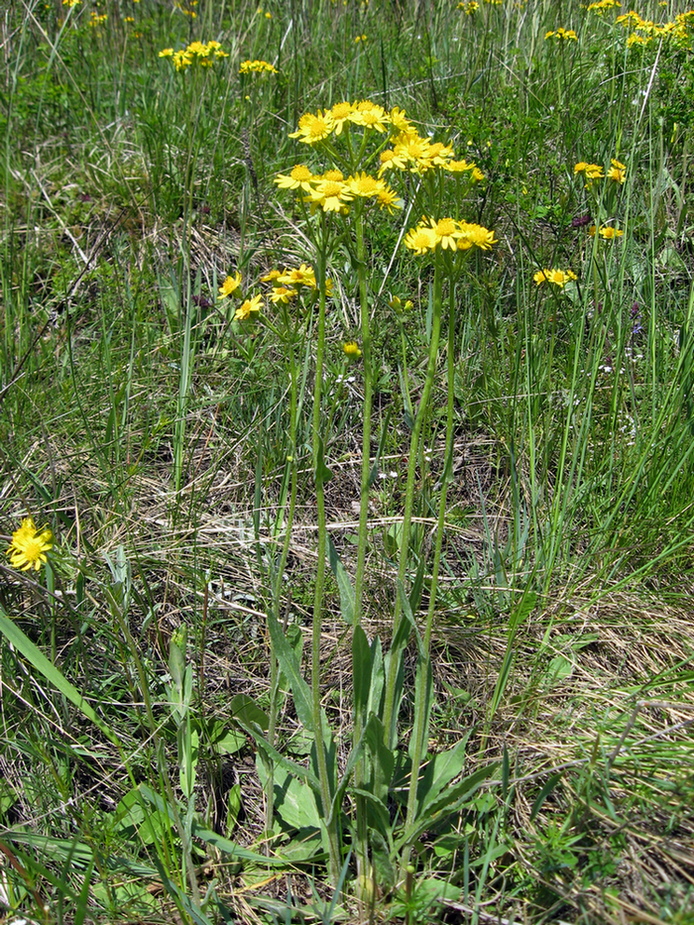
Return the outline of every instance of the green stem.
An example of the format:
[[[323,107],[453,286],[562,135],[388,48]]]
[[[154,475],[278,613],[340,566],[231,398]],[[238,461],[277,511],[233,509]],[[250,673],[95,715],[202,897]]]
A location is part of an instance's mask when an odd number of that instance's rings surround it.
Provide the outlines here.
[[[321,215],[321,245],[318,252],[316,280],[319,291],[319,306],[312,428],[312,458],[316,492],[318,539],[312,627],[311,668],[311,678],[313,721],[317,768],[320,785],[322,807],[328,839],[330,876],[334,886],[338,883],[340,872],[340,855],[338,829],[339,810],[332,814],[332,788],[328,769],[326,747],[323,730],[320,683],[321,679],[321,632],[323,616],[327,536],[324,483],[327,475],[324,462],[321,435],[322,389],[325,344],[325,325],[326,303],[325,285],[326,275],[326,239],[325,214]]]
[[[297,373],[293,345],[293,335],[289,323],[285,323],[289,353],[290,395],[289,422],[289,454],[286,461],[290,468],[290,490],[282,546],[275,576],[271,618],[279,624],[285,570],[290,549],[292,529],[295,514],[298,482],[298,470],[296,456],[298,417],[298,394]],[[270,702],[268,722],[267,739],[271,746],[275,747],[276,728],[279,705],[279,666],[270,635]],[[269,762],[267,778],[265,820],[265,828],[268,833],[271,829],[274,813],[274,764]]]
[[[356,257],[361,317],[361,332],[364,384],[364,394],[360,504],[357,560],[355,580],[355,600],[353,630],[361,625],[364,577],[368,530],[369,498],[369,483],[371,471],[371,421],[373,388],[372,381],[372,355],[367,277],[362,202],[358,201],[354,207],[356,247]],[[356,765],[354,779],[357,794],[355,798],[357,882],[360,886],[365,898],[368,894],[369,855],[366,799],[362,794],[368,774],[368,761],[363,753]],[[361,741],[366,718],[363,709],[355,706],[353,738],[353,747]],[[356,664],[353,668],[354,677],[360,669]]]
[[[412,763],[405,828],[407,832],[416,822],[419,771],[425,753],[429,727],[430,709],[431,660],[430,649],[437,593],[437,584],[441,561],[448,488],[452,475],[453,437],[454,431],[455,325],[455,287],[451,284],[449,295],[447,358],[446,436],[443,473],[442,474],[435,542],[431,574],[429,603],[415,684],[414,719],[409,750]],[[409,864],[411,846],[407,844],[404,849],[401,861],[403,877]]]
[[[364,576],[368,527],[369,497],[369,482],[371,471],[371,421],[373,386],[372,378],[372,350],[370,326],[370,311],[368,295],[362,203],[357,201],[354,208],[357,257],[357,268],[361,316],[361,332],[364,379],[364,394],[360,507],[357,561],[355,580],[355,596],[354,627],[359,626],[361,621]]]
[[[404,592],[409,553],[411,526],[414,504],[416,471],[420,448],[421,433],[430,409],[429,404],[435,376],[441,325],[441,294],[442,278],[441,255],[437,250],[435,260],[435,267],[432,298],[433,311],[432,328],[425,382],[414,422],[410,443],[406,489],[395,602],[393,620],[393,639],[397,636],[402,619],[402,596]],[[386,680],[383,722],[387,746],[391,748],[395,746],[395,697],[398,672],[395,658]]]

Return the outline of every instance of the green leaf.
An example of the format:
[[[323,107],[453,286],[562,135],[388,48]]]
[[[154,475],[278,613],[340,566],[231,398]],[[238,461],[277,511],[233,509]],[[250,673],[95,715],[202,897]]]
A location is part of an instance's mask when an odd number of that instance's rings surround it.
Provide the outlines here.
[[[470,733],[468,732],[454,747],[433,757],[424,768],[418,786],[418,801],[420,808],[420,813],[426,812],[426,808],[436,799],[443,789],[457,776],[463,771],[468,740]]]
[[[447,788],[442,795],[428,803],[425,809],[409,828],[405,830],[395,843],[395,851],[400,852],[405,845],[412,844],[419,835],[438,820],[443,815],[449,815],[455,812],[463,805],[469,801],[472,796],[486,780],[494,774],[499,766],[499,762],[494,762],[477,770],[456,784]]]
[[[322,438],[318,437],[316,467],[314,475],[316,486],[319,489],[333,478],[333,472],[326,466],[324,459],[324,448]]]
[[[561,772],[550,775],[535,800],[532,807],[530,817],[530,822],[534,821],[546,799],[553,791],[563,776]]]
[[[275,810],[284,823],[295,830],[309,829],[320,829],[323,822],[322,814],[319,809],[315,793],[305,782],[292,775],[284,767],[274,767],[273,782],[275,798]],[[262,761],[257,761],[256,765],[261,784],[265,788],[267,781],[267,771]]]
[[[281,626],[275,617],[269,616],[268,623],[273,648],[281,669],[291,688],[297,715],[304,728],[310,731],[314,729],[311,691],[301,672],[299,660],[294,650],[289,643]]]
[[[277,858],[269,857],[239,846],[230,840],[208,829],[197,820],[193,818],[192,825],[192,835],[211,845],[220,851],[234,858],[251,861],[260,865],[276,867],[284,866],[284,862]],[[146,784],[140,784],[138,789],[145,801],[154,806],[158,812],[167,814],[171,821],[175,821],[175,813],[166,800],[156,793]]]
[[[230,703],[231,717],[245,728],[255,725],[264,731],[268,729],[269,721],[267,714],[256,705],[252,698],[244,694],[238,694],[233,697]]]
[[[333,542],[332,538],[328,535],[328,541],[329,563],[337,582],[339,592],[341,613],[343,618],[348,625],[352,625],[354,621],[355,603],[355,593],[350,578],[341,561]]]
[[[97,726],[110,741],[120,748],[121,744],[121,739],[97,714],[76,688],[64,676],[43,653],[6,614],[4,608],[0,604],[0,632],[31,664],[38,671],[86,717]]]
[[[354,709],[356,713],[361,714],[366,711],[370,695],[373,660],[373,654],[364,630],[360,625],[354,629],[352,643],[353,688]]]

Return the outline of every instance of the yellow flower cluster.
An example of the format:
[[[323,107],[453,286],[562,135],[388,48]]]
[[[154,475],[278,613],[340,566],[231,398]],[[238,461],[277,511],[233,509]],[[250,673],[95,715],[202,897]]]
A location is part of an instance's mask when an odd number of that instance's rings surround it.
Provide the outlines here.
[[[592,163],[580,162],[574,165],[574,174],[583,173],[589,186],[593,180],[606,178],[620,184],[625,183],[627,166],[615,159],[611,159],[609,167],[605,173],[601,165]]]
[[[621,6],[620,0],[599,0],[599,2],[590,3],[587,8],[588,11],[596,12],[598,15],[602,15],[607,10]]]
[[[390,213],[396,208],[401,208],[402,203],[398,195],[383,179],[371,176],[364,172],[352,175],[345,178],[341,171],[333,169],[321,174],[314,174],[305,164],[298,164],[287,174],[280,174],[274,179],[279,188],[301,190],[308,194],[303,199],[314,207],[319,207],[328,212],[340,212],[344,214],[348,209],[348,203],[356,198],[371,199],[377,203],[381,209],[387,209]]]
[[[419,173],[435,168],[442,168],[454,173],[468,172],[474,180],[484,180],[484,175],[475,165],[464,160],[455,160],[453,148],[440,142],[432,142],[427,138],[421,136],[402,110],[396,107],[388,111],[378,104],[368,101],[354,102],[341,102],[328,109],[306,114],[300,118],[297,130],[288,136],[310,145],[315,145],[333,135],[339,137],[346,128],[353,125],[385,135],[389,133],[392,147],[381,151],[379,175],[393,168]]]
[[[269,295],[269,300],[275,304],[288,303],[299,295],[300,287],[316,290],[317,286],[315,272],[312,266],[303,263],[297,268],[286,268],[282,271],[278,270],[272,270],[260,279],[264,282],[271,282],[272,290]],[[330,295],[332,291],[332,281],[326,280],[326,294]]]
[[[260,311],[264,306],[262,299],[262,295],[258,294],[243,301],[236,310],[234,316],[234,321],[246,321],[251,315],[251,313]],[[222,285],[218,291],[218,299],[221,300],[233,295],[237,295],[241,297],[240,291],[242,282],[242,275],[237,271],[234,276],[227,276]]]
[[[628,47],[635,45],[646,45],[654,40],[667,39],[677,42],[684,42],[690,39],[694,25],[694,10],[677,14],[674,20],[660,24],[644,19],[633,10],[617,18],[616,23],[632,30],[626,41]]]
[[[562,288],[570,281],[577,280],[577,275],[570,270],[548,269],[543,269],[535,273],[533,277],[534,281],[539,285],[548,282]]]
[[[171,58],[173,64],[177,71],[196,64],[210,68],[216,59],[229,57],[223,50],[220,43],[216,41],[205,43],[194,41],[182,50],[176,51],[172,48],[167,48],[159,52],[159,58]]]
[[[486,251],[498,243],[494,236],[494,232],[480,225],[457,221],[451,218],[445,218],[437,220],[425,216],[419,224],[408,232],[404,240],[404,245],[418,255],[423,255],[438,248],[451,250],[452,252],[469,250],[474,246]]]
[[[254,60],[248,60],[244,61],[240,64],[239,71],[240,74],[262,73],[268,73],[277,74],[278,70],[271,64],[263,60],[258,59]]]
[[[548,31],[545,35],[545,39],[554,38],[562,40],[577,40],[579,38],[574,30],[567,30],[561,27],[553,31]]]
[[[624,231],[613,226],[602,226],[598,228],[594,225],[589,227],[588,232],[591,236],[595,236],[597,234],[605,240],[613,240],[624,235]]]
[[[41,532],[37,529],[32,518],[28,517],[23,520],[19,529],[14,532],[9,546],[6,553],[10,558],[11,566],[21,570],[28,570],[32,568],[38,571],[42,564],[47,562],[46,552],[52,548],[52,535],[50,529],[44,528]]]
[[[471,15],[479,10],[479,3],[475,0],[461,0],[457,5],[457,9],[461,10],[467,15]]]

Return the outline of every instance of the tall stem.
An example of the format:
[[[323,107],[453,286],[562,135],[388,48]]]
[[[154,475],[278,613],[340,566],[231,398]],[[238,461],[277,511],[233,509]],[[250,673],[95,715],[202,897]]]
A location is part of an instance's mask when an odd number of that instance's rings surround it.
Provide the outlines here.
[[[298,482],[296,452],[296,438],[298,423],[298,391],[296,362],[294,354],[293,333],[288,324],[284,324],[289,348],[290,398],[289,421],[289,452],[286,463],[290,466],[290,480],[289,499],[284,528],[284,536],[274,584],[271,618],[280,623],[280,609],[284,584],[284,572],[286,567],[291,541],[292,528],[295,514]],[[275,740],[279,699],[279,666],[270,635],[270,701],[267,736],[268,743],[275,748]],[[265,824],[266,832],[271,830],[274,813],[274,763],[269,761],[267,778]]]
[[[410,535],[414,504],[416,471],[419,454],[421,433],[429,411],[430,398],[435,377],[441,322],[441,296],[442,276],[441,257],[438,250],[435,257],[435,266],[432,299],[433,317],[426,376],[422,394],[415,418],[410,442],[405,501],[400,547],[396,594],[393,619],[393,639],[397,636],[402,619],[402,595],[405,591],[405,581],[409,556]],[[395,697],[398,674],[396,658],[386,679],[383,721],[386,745],[391,748],[395,746]]]
[[[312,627],[311,668],[311,680],[314,735],[318,776],[320,784],[321,799],[328,839],[330,875],[334,885],[338,883],[340,872],[340,855],[338,831],[339,811],[332,813],[332,787],[327,763],[326,744],[323,731],[320,685],[321,679],[321,633],[323,613],[327,539],[324,484],[328,476],[323,457],[323,447],[321,435],[322,389],[325,344],[326,280],[326,230],[325,215],[321,214],[322,227],[318,254],[316,280],[319,291],[319,316],[318,321],[312,428],[312,459],[316,492],[318,539]]]
[[[452,468],[454,419],[455,345],[455,288],[451,283],[449,296],[447,359],[447,389],[445,453],[438,509],[438,514],[431,577],[429,603],[415,684],[414,719],[409,749],[412,763],[405,828],[406,832],[414,826],[416,820],[419,771],[425,753],[429,727],[431,686],[431,640],[437,593],[437,584],[442,552],[448,487],[451,480]],[[401,863],[403,876],[408,866],[411,846],[407,844],[404,849]]]
[[[361,312],[361,334],[364,382],[364,401],[362,421],[362,450],[360,496],[360,509],[357,560],[355,579],[355,598],[353,631],[361,625],[364,577],[368,530],[369,498],[369,483],[371,471],[372,358],[370,323],[370,311],[366,269],[363,212],[362,201],[356,201],[354,211],[358,283]],[[368,773],[368,760],[363,752],[356,765],[354,778],[356,794],[355,798],[357,883],[363,894],[362,898],[368,898],[369,892],[369,854],[367,820],[367,802],[363,794]],[[353,740],[353,748],[361,741],[366,718],[361,707],[355,705]],[[362,667],[353,665],[353,676],[357,676]]]
[[[362,454],[360,496],[360,511],[355,589],[354,628],[361,624],[364,575],[368,527],[369,499],[369,483],[371,472],[371,421],[373,388],[372,377],[372,349],[370,327],[370,310],[368,294],[362,203],[358,200],[354,210],[358,283],[361,314],[361,331],[364,385],[364,398],[362,432]]]

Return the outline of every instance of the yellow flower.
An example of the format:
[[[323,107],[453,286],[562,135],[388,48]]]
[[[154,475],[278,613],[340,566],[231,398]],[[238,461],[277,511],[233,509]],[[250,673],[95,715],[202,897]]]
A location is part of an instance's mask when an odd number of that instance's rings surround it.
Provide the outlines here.
[[[587,8],[588,11],[593,11],[600,15],[606,10],[612,8],[621,6],[620,0],[598,0],[598,2],[590,3]]]
[[[414,131],[413,127],[406,115],[405,111],[400,109],[399,107],[393,107],[389,114],[389,119],[393,128],[399,133],[408,133]]]
[[[239,321],[247,320],[252,312],[258,312],[263,306],[262,296],[259,294],[249,299],[244,301],[235,312],[234,320]]]
[[[334,128],[335,123],[330,111],[320,112],[316,114],[306,113],[299,119],[299,126],[297,130],[288,135],[292,138],[297,138],[303,143],[314,144],[328,137]]]
[[[344,343],[343,348],[344,353],[351,359],[355,359],[361,356],[362,352],[358,346],[357,342],[352,341]]]
[[[174,54],[174,49],[172,48],[167,48],[159,52],[158,56],[161,57],[172,57]]]
[[[277,276],[276,280],[280,285],[293,286],[302,285],[316,288],[315,272],[312,266],[301,263],[299,268],[291,268],[287,269],[281,274]]]
[[[603,169],[600,165],[584,162],[580,162],[574,165],[574,174],[583,173],[587,180],[599,179],[604,177]]]
[[[349,102],[340,102],[333,105],[330,112],[334,122],[334,134],[340,135],[346,122],[348,122],[354,110],[353,104]]]
[[[424,225],[419,225],[415,229],[411,229],[404,238],[404,242],[405,246],[421,256],[429,251],[434,250],[438,242],[438,238],[435,231],[432,227]]]
[[[391,215],[395,209],[402,209],[404,204],[403,201],[399,196],[397,192],[390,187],[384,184],[383,189],[377,193],[377,201],[381,209],[386,209]]]
[[[287,304],[291,299],[295,298],[298,294],[297,290],[286,286],[281,285],[279,286],[275,286],[269,296],[270,301],[274,304],[282,303]]]
[[[461,160],[450,160],[445,164],[446,168],[449,172],[458,173],[474,170],[476,165],[473,163],[469,163],[465,159]]]
[[[315,177],[309,168],[302,164],[294,166],[288,175],[278,174],[274,181],[279,188],[294,189],[302,189],[309,192],[312,188],[311,184]]]
[[[239,74],[264,73],[278,74],[278,70],[271,64],[262,60],[246,60],[241,63],[239,67]]]
[[[562,288],[570,281],[577,279],[577,275],[570,270],[565,271],[556,269],[544,269],[535,273],[533,277],[534,281],[539,285],[545,282],[550,282]]]
[[[614,159],[611,159],[611,166],[607,172],[607,178],[611,179],[621,184],[625,183],[626,173],[626,165]]]
[[[222,285],[218,291],[218,298],[223,299],[235,293],[240,287],[242,280],[241,274],[237,271],[234,276],[227,276]]]
[[[363,43],[367,41],[367,36],[366,34],[362,34],[357,36],[354,38],[355,43]]]
[[[411,300],[406,300],[404,303],[401,298],[395,295],[388,303],[390,307],[398,313],[402,313],[413,309],[414,305]]]
[[[488,250],[494,245],[498,243],[494,232],[481,225],[472,223],[460,222],[458,225],[460,235],[457,244],[459,250],[466,250],[473,246],[478,247],[483,250]]]
[[[447,166],[448,161],[452,158],[454,152],[452,146],[447,146],[440,142],[436,142],[430,144],[427,154],[428,158],[433,166]]]
[[[383,133],[390,119],[384,109],[380,105],[367,101],[362,101],[356,105],[350,117],[350,121],[363,127],[374,129]]]
[[[308,201],[321,206],[325,212],[329,211],[338,212],[342,210],[345,204],[353,199],[353,194],[342,180],[325,179],[321,179],[316,182],[315,188],[310,191]]]
[[[603,226],[598,229],[598,233],[602,238],[607,240],[611,240],[615,238],[623,236],[624,231],[611,226]]]
[[[562,40],[577,40],[577,33],[573,30],[567,30],[561,27],[554,31],[550,31],[545,34],[545,39],[548,39],[552,37]]]
[[[366,198],[371,197],[375,197],[385,189],[385,185],[384,181],[373,177],[363,171],[362,173],[347,177],[346,185],[350,192],[356,196]]]
[[[6,552],[10,558],[10,562],[13,567],[22,570],[28,570],[32,568],[38,571],[42,564],[47,562],[46,552],[52,548],[52,535],[50,530],[46,527],[39,533],[32,518],[28,517],[23,520],[20,527],[13,533],[11,542]]]
[[[460,231],[457,223],[451,218],[445,218],[438,221],[430,220],[430,224],[436,235],[437,241],[443,249],[457,250],[457,243],[460,236]]]

